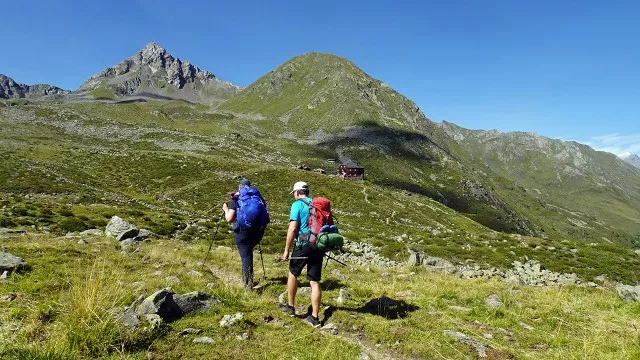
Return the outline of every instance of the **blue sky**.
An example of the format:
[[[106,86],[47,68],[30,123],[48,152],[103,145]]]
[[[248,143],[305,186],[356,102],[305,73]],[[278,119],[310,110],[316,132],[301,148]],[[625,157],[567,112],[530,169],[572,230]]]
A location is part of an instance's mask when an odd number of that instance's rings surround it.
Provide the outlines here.
[[[3,1],[3,34],[0,38],[0,72],[26,84],[44,82],[74,90],[88,77],[132,55],[150,41],[156,41],[173,54],[240,86],[245,86],[293,56],[312,51],[333,53],[347,58],[374,77],[384,81],[416,102],[428,117],[435,121],[447,120],[468,128],[531,131],[550,137],[575,140],[615,153],[640,152],[640,20],[640,2],[624,1],[377,1],[324,1],[309,5],[301,1],[200,1],[130,0],[102,1]]]

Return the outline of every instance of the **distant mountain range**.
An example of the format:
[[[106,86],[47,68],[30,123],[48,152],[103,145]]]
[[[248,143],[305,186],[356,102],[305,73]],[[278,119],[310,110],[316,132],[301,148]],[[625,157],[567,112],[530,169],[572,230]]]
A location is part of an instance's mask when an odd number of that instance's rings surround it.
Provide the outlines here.
[[[640,158],[638,155],[630,153],[626,153],[622,155],[621,158],[628,163],[636,167],[636,168],[640,168]]]
[[[68,94],[69,91],[51,85],[45,84],[25,85],[27,84],[18,83],[6,75],[0,74],[0,99],[27,98],[33,98]]]

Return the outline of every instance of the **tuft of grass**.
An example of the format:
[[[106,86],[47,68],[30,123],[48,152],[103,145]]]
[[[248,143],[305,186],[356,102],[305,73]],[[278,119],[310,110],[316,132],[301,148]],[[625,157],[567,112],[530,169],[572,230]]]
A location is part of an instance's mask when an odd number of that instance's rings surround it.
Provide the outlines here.
[[[67,302],[64,306],[62,324],[65,333],[66,345],[71,353],[77,353],[95,357],[103,356],[120,349],[127,336],[125,331],[113,314],[113,309],[122,305],[127,296],[126,290],[121,286],[121,279],[115,270],[107,266],[105,259],[94,262],[86,276],[77,278],[70,285]]]

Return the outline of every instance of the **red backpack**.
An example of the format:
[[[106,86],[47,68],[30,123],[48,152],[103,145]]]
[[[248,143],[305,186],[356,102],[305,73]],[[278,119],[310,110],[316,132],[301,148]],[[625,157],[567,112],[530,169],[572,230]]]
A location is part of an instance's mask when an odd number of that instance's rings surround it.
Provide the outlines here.
[[[317,236],[320,232],[320,229],[325,225],[333,225],[334,223],[332,214],[330,201],[326,198],[322,197],[315,197],[309,202],[303,201],[309,208],[308,224],[310,231],[310,235],[309,242],[313,243],[317,242]]]

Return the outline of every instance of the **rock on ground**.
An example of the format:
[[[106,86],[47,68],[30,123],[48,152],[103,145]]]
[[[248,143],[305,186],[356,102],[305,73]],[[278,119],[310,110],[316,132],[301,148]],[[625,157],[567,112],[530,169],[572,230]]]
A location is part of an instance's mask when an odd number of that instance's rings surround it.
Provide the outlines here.
[[[241,312],[231,315],[224,315],[222,319],[221,319],[219,323],[221,327],[229,327],[233,325],[244,318],[243,313],[239,313]]]
[[[487,350],[491,348],[487,346],[463,333],[455,331],[449,330],[445,330],[444,333],[446,335],[452,337],[458,341],[471,347],[475,350],[478,357],[481,358],[487,358]]]
[[[130,238],[136,237],[139,233],[139,231],[133,224],[129,223],[117,216],[113,216],[107,225],[105,231],[105,235],[115,237],[119,241]]]
[[[640,301],[640,286],[633,286],[621,284],[616,285],[616,290],[620,298],[625,301],[632,302],[636,302]]]
[[[194,292],[176,295],[170,288],[166,288],[157,291],[148,297],[141,296],[130,306],[120,311],[115,312],[120,321],[129,329],[134,329],[141,323],[141,319],[145,319],[154,326],[156,326],[163,321],[170,322],[194,311],[201,310],[208,310],[213,306],[219,303],[217,299],[210,295],[202,292]]]
[[[185,329],[177,333],[179,334],[176,335],[181,336],[185,336],[191,334],[198,334],[202,333],[202,331],[201,329],[191,328],[185,328]]]
[[[496,294],[490,294],[485,300],[485,304],[490,308],[497,308],[503,305],[502,301],[501,301],[499,296]]]
[[[345,289],[340,289],[338,297],[335,299],[336,303],[340,306],[344,305],[345,301],[351,298],[351,294]]]
[[[215,342],[212,338],[208,337],[198,337],[193,339],[193,343],[199,343],[210,344],[214,344]]]
[[[0,252],[0,272],[4,271],[8,271],[10,272],[16,270],[22,269],[27,267],[29,265],[22,258],[5,252]]]
[[[101,230],[97,229],[90,229],[83,231],[78,235],[85,236],[103,236],[103,232]]]

